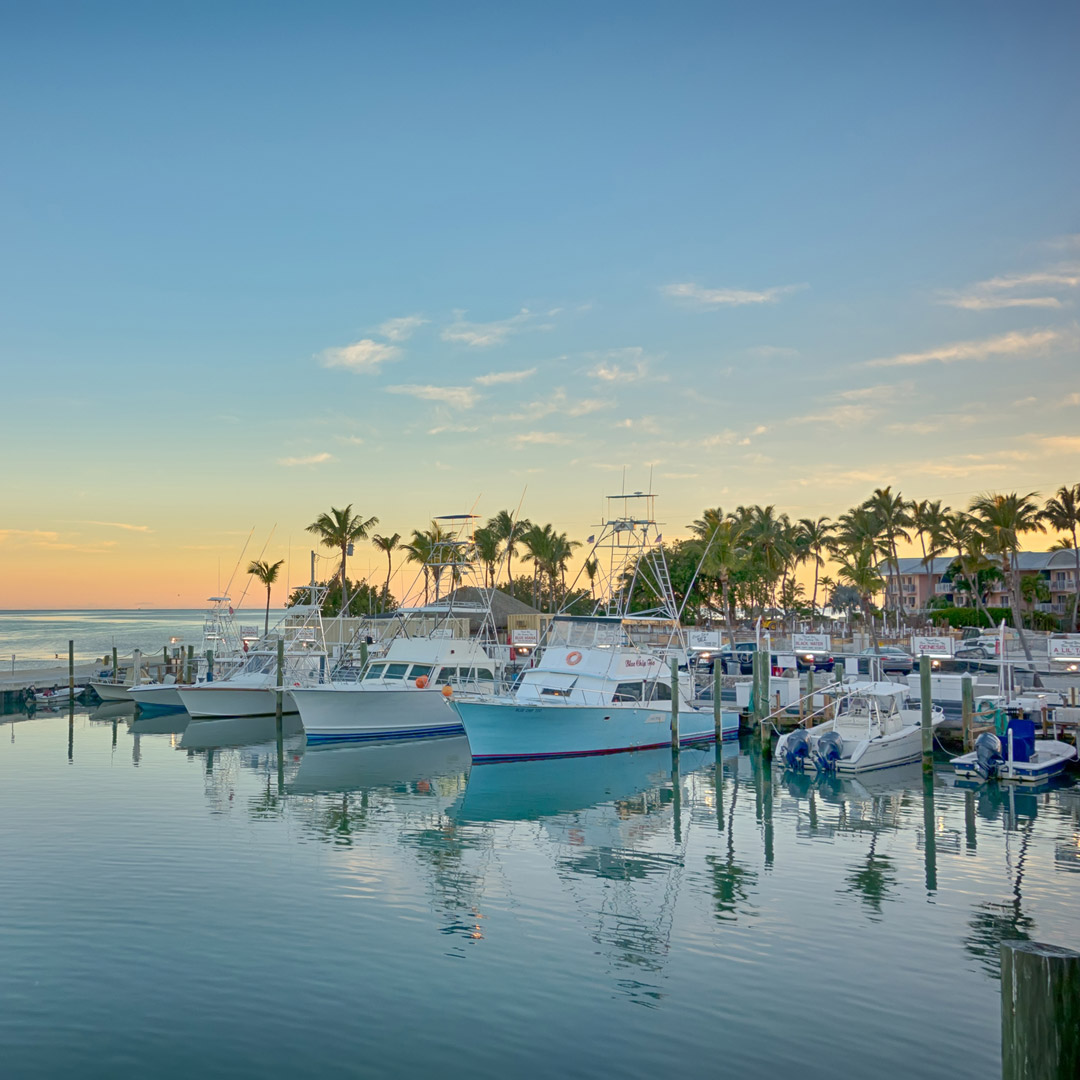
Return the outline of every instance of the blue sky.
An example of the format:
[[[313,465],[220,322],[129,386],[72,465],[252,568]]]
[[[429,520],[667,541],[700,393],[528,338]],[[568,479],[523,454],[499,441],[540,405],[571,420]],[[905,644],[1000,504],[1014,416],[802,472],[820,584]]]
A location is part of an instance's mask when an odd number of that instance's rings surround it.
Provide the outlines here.
[[[437,513],[515,505],[527,485],[524,513],[584,536],[609,489],[652,482],[676,531],[708,505],[773,501],[796,516],[839,512],[880,483],[959,504],[984,487],[1052,488],[1080,478],[1078,106],[1080,11],[1075,4],[776,5],[181,5],[0,4],[4,144],[0,345],[9,418],[0,437],[9,494],[0,559],[17,570],[64,549],[75,581],[168,557],[198,573],[254,524],[294,538],[322,508],[351,501],[403,533]]]

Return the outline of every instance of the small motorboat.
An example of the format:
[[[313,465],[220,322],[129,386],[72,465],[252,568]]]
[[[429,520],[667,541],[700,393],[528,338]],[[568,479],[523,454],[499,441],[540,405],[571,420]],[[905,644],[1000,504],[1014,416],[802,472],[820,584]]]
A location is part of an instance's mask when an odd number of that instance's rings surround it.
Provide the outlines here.
[[[900,707],[907,687],[890,683],[863,684],[839,702],[835,718],[808,728],[801,727],[780,737],[775,747],[775,759],[792,771],[812,769],[818,772],[857,773],[896,766],[918,761],[922,753],[921,710]],[[935,729],[945,719],[940,706],[932,709],[932,725]]]
[[[957,776],[984,781],[992,779],[1028,783],[1041,783],[1062,772],[1070,761],[1077,757],[1076,747],[1057,739],[1036,739],[1034,720],[1014,718],[1010,720],[1003,739],[992,732],[986,731],[977,737],[974,751],[955,758],[952,763]]]

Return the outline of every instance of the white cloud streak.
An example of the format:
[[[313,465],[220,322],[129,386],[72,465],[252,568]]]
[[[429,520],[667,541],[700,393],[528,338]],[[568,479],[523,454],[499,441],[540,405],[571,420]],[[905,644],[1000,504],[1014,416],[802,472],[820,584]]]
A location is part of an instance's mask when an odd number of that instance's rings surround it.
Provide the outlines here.
[[[443,329],[440,336],[444,341],[462,344],[472,348],[483,348],[504,344],[509,338],[525,329],[536,317],[527,309],[522,309],[517,315],[501,320],[484,323],[471,322],[464,319],[465,310],[455,311],[455,321]]]
[[[386,393],[411,396],[422,400],[433,401],[452,408],[471,409],[480,398],[473,387],[424,385],[406,384],[408,385],[395,385],[386,387]]]
[[[916,366],[936,362],[944,364],[966,361],[983,361],[996,356],[1008,357],[1037,355],[1043,353],[1062,339],[1062,334],[1052,329],[1027,333],[1016,331],[983,340],[957,342],[914,353],[907,353],[866,361],[863,366],[872,367]]]
[[[357,342],[343,347],[326,349],[321,355],[322,366],[330,368],[344,368],[359,374],[375,374],[379,372],[383,364],[396,361],[400,358],[401,350],[395,346],[377,342],[371,339],[363,339]]]
[[[408,340],[419,327],[428,323],[429,319],[417,314],[385,320],[378,328],[378,332],[392,342],[399,342]]]
[[[318,465],[336,460],[333,455],[325,451],[310,455],[295,457],[289,457],[278,459],[278,465],[289,467]]]
[[[537,367],[515,371],[493,372],[474,378],[476,383],[483,386],[516,383],[523,381],[535,375]]]
[[[661,292],[670,299],[701,309],[710,309],[775,303],[783,296],[807,288],[806,284],[773,287],[761,290],[748,290],[729,288],[707,288],[691,282],[666,285],[661,288]]]

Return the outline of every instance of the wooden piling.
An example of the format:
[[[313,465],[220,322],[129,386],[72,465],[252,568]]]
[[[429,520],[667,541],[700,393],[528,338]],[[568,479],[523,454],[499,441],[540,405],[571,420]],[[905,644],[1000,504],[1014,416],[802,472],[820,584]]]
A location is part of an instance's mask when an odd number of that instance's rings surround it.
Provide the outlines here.
[[[922,765],[924,773],[933,773],[933,740],[931,686],[931,661],[929,656],[923,655],[919,658],[920,682],[921,722],[922,746]]]
[[[1028,941],[1007,941],[1000,945],[1002,1056],[1002,1080],[1030,1080],[1080,1076],[1080,953],[1052,945]]]
[[[962,705],[962,726],[963,748],[965,753],[971,752],[973,746],[972,730],[974,709],[973,681],[961,675]]]
[[[677,657],[672,657],[670,661],[671,683],[671,745],[673,752],[677,753],[679,749],[679,676],[678,661]]]
[[[368,661],[368,647],[367,642],[362,640],[360,644],[361,671],[366,668]]]
[[[282,724],[283,703],[284,661],[284,639],[279,637],[277,643],[277,669],[276,676],[277,688],[276,692],[275,717],[277,728],[280,732]]]
[[[214,649],[207,649],[205,654],[207,663],[207,680],[208,682],[213,680]]]
[[[722,704],[721,691],[722,687],[721,664],[714,660],[713,683],[713,708],[715,737],[718,744],[723,740],[722,721]]]
[[[69,640],[69,704],[73,706],[75,694],[74,659],[74,644],[73,640]]]
[[[114,645],[112,649],[112,672],[114,681],[118,679],[118,660],[117,649]]]
[[[196,673],[194,663],[194,645],[188,645],[186,655],[186,666],[185,683],[190,684],[194,683]]]

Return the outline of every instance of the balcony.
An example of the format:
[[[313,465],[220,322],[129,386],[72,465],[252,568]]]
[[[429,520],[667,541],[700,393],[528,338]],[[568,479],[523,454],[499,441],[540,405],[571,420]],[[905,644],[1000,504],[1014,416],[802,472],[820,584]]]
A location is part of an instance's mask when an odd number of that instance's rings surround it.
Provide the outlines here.
[[[936,595],[950,595],[954,590],[954,584],[951,582],[940,582],[935,585],[934,590]]]

